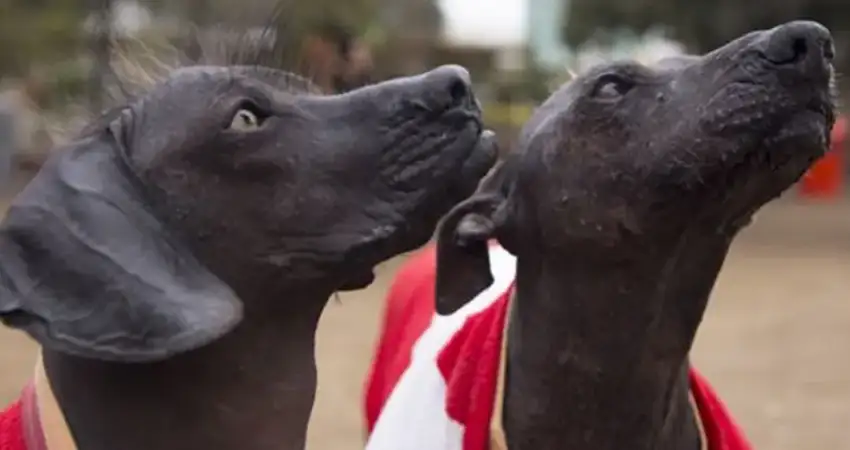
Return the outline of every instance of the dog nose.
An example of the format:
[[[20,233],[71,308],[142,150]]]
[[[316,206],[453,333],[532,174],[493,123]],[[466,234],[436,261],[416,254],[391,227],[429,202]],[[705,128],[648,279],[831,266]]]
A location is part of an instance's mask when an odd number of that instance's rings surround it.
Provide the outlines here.
[[[469,72],[464,67],[455,65],[446,65],[432,70],[425,75],[425,85],[428,92],[426,96],[429,108],[439,111],[460,107],[466,107],[475,108],[476,103],[472,88]]]
[[[793,21],[770,30],[764,51],[765,57],[774,64],[793,67],[798,70],[810,75],[816,75],[826,73],[830,70],[829,66],[834,57],[834,46],[833,39],[829,30],[821,24],[811,21]]]

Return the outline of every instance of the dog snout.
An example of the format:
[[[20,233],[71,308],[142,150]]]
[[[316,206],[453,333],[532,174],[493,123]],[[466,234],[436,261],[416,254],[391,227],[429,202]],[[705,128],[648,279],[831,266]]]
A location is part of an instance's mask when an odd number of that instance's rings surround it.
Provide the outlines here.
[[[830,65],[834,56],[834,46],[831,34],[827,28],[817,22],[807,21],[795,21],[777,27],[767,32],[766,40],[762,41],[764,57],[772,63],[778,65],[792,68],[807,76],[817,77],[828,76],[831,70]]]
[[[463,67],[455,65],[446,65],[433,70],[425,75],[425,81],[424,86],[426,90],[425,96],[428,108],[435,111],[443,111],[456,108],[478,109],[477,102],[473,93],[469,72]]]

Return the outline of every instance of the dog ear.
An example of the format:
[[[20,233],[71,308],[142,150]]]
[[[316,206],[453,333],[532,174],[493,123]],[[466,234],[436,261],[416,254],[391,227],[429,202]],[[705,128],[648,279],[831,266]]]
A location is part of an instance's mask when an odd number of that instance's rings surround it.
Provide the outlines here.
[[[489,258],[489,241],[497,236],[507,222],[508,208],[509,177],[506,162],[500,162],[481,182],[475,194],[455,207],[442,219],[437,232],[437,253],[436,310],[441,315],[451,314],[470,301],[493,282]]]
[[[145,198],[145,187],[128,162],[122,129],[131,119],[124,117],[118,119],[108,128],[57,152],[13,202],[0,226],[0,319],[5,325],[25,331],[47,349],[82,357],[117,362],[152,362],[203,346],[225,334],[242,319],[242,305],[232,290],[202,265],[172,232],[162,224]]]

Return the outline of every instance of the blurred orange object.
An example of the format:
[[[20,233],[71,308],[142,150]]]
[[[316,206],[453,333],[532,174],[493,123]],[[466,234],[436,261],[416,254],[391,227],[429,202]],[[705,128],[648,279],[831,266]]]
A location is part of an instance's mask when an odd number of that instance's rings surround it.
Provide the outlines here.
[[[803,178],[800,187],[801,195],[808,198],[837,198],[842,194],[844,173],[846,169],[844,164],[843,155],[847,134],[847,119],[843,116],[839,116],[831,132],[831,146],[828,152],[812,166]]]

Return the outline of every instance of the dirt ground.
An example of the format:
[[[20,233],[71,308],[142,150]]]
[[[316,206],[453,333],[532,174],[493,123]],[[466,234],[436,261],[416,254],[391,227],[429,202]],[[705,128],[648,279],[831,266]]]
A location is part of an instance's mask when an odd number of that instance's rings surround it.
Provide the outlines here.
[[[786,199],[766,209],[751,228],[739,238],[721,276],[695,346],[694,361],[711,380],[759,449],[780,450],[850,449],[846,426],[850,425],[850,303],[850,201],[837,206],[797,203]],[[320,377],[318,399],[310,431],[309,450],[351,450],[362,448],[361,388],[371,352],[383,295],[400,260],[394,260],[379,269],[379,280],[368,290],[342,295],[342,302],[332,302],[323,321],[319,338]],[[35,347],[21,335],[0,330],[0,401],[10,400],[31,373]]]

